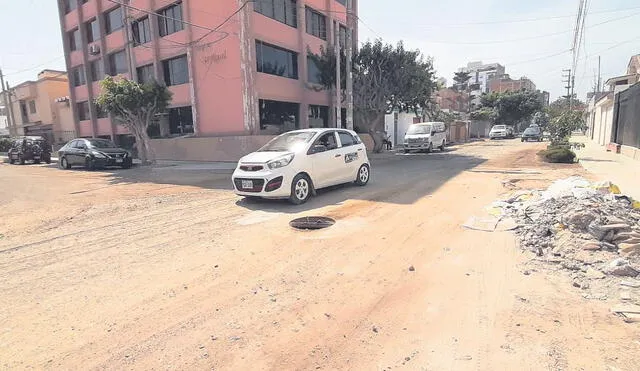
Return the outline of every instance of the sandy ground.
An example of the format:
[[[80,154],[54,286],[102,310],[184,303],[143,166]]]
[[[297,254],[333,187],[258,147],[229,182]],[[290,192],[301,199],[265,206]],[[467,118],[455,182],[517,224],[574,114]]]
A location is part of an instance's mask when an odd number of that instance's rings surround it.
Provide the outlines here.
[[[161,168],[94,172],[58,170],[54,167],[0,165],[0,302],[0,369],[60,369],[373,370],[396,369],[419,370],[637,370],[640,362],[640,325],[625,323],[609,313],[610,303],[583,299],[567,278],[543,270],[524,273],[524,263],[532,256],[516,248],[513,234],[463,230],[460,225],[506,191],[501,182],[510,178],[521,188],[541,187],[558,178],[585,173],[578,165],[551,166],[538,163],[535,155],[541,144],[504,141],[476,143],[451,149],[445,154],[387,155],[373,161],[374,178],[366,188],[347,186],[323,191],[308,204],[297,208],[282,202],[248,202],[232,195],[227,174]],[[300,232],[287,227],[292,218],[307,215],[331,216],[338,224],[324,231]]]

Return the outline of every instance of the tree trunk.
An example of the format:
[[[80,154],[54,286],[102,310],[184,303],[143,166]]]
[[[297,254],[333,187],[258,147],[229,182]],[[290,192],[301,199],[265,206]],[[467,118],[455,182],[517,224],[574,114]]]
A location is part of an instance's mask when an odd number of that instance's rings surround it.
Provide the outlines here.
[[[145,129],[140,130],[135,130],[134,134],[136,141],[138,152],[138,156],[141,161],[143,165],[149,165],[154,161],[150,161],[150,154],[151,150],[150,143],[150,139]]]
[[[373,112],[367,115],[371,124],[369,128],[369,132],[374,142],[373,153],[379,153],[383,152],[385,135],[383,131],[384,117],[384,113]]]

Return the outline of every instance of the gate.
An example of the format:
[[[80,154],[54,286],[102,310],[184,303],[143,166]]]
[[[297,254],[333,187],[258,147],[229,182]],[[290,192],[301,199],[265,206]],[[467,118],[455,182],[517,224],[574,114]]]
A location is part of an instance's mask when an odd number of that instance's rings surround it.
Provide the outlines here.
[[[640,82],[626,90],[617,94],[615,98],[614,109],[613,131],[614,135],[614,142],[622,145],[640,148]]]

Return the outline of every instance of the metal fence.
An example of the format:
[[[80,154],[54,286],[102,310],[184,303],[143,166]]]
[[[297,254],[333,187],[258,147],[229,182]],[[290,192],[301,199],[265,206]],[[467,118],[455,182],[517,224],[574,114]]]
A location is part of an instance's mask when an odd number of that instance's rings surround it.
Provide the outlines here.
[[[640,82],[626,90],[616,95],[614,106],[613,123],[614,142],[623,145],[640,148]]]

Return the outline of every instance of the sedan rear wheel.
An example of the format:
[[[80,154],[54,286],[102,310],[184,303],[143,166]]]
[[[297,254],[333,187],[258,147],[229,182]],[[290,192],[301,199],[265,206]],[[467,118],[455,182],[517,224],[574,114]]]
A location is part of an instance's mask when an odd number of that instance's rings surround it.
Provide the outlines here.
[[[306,175],[302,174],[299,174],[293,179],[291,189],[291,194],[289,199],[291,203],[298,205],[305,203],[311,196],[312,188],[310,179]]]
[[[356,185],[360,186],[364,186],[369,182],[370,176],[370,169],[369,165],[365,164],[362,164],[358,171],[357,178],[355,182]]]

